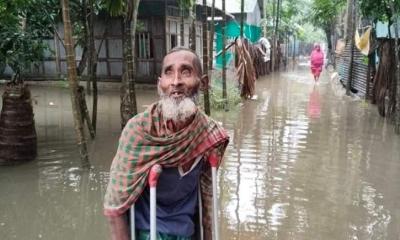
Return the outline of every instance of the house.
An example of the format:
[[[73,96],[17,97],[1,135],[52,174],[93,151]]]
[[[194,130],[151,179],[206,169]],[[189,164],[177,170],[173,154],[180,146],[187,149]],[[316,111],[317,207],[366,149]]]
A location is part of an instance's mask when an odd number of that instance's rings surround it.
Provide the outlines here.
[[[163,56],[171,49],[176,46],[180,45],[181,39],[180,33],[181,19],[181,12],[176,0],[140,0],[138,16],[138,25],[136,35],[136,67],[137,73],[136,81],[140,83],[156,83],[158,75],[160,75]],[[99,81],[120,81],[122,73],[123,58],[122,35],[122,18],[111,17],[105,13],[100,13],[95,20],[95,41],[96,49],[99,54],[98,61],[97,74]],[[32,67],[25,73],[26,79],[39,80],[56,80],[66,77],[67,71],[65,50],[63,44],[63,27],[61,23],[58,26],[57,32],[52,38],[46,39],[50,50],[46,52],[44,60]],[[201,57],[202,53],[202,0],[197,0],[196,11],[196,51]],[[190,22],[188,11],[184,12],[184,46],[189,47],[189,38]],[[76,61],[78,65],[82,55],[82,47],[76,46]],[[3,75],[10,77],[12,73],[10,68],[6,67]],[[221,15],[221,11],[216,8],[216,16]],[[208,9],[211,5],[211,1],[208,1]]]
[[[261,26],[262,13],[263,5],[263,1],[257,0],[245,0],[244,3],[244,11],[243,31],[244,37],[248,39],[250,42],[255,43],[259,40],[262,35]],[[241,14],[241,0],[231,0],[230,2],[226,1],[226,11],[228,15],[227,23],[225,31],[225,35],[228,43],[240,35],[240,25],[242,17]],[[222,30],[221,26],[222,22],[220,18],[216,25],[216,53],[220,52],[222,49]],[[216,60],[216,67],[222,67],[222,56],[220,55]],[[222,0],[215,0],[215,6],[218,8],[222,8]],[[227,54],[227,64],[233,59],[233,55],[229,52]]]

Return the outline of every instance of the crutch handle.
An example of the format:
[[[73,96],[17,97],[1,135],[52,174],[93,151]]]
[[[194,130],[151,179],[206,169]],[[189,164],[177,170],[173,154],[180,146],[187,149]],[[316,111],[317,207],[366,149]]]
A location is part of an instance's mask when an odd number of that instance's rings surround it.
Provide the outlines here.
[[[208,160],[212,168],[213,167],[218,167],[218,157],[216,153],[212,152],[209,157]]]
[[[162,171],[161,165],[157,164],[156,164],[151,167],[148,180],[150,188],[150,240],[156,240],[157,238],[157,233],[156,214],[156,188],[158,179]]]
[[[150,188],[150,232],[151,240],[156,239],[156,187],[158,180],[159,177],[162,171],[162,169],[161,165],[157,164],[156,164],[151,167],[148,179],[148,181]],[[133,204],[130,211],[131,215],[131,240],[135,240],[136,239],[135,218],[135,209],[134,204]]]
[[[152,166],[150,170],[148,181],[150,187],[156,187],[158,179],[162,171],[162,169],[161,165],[157,164],[156,164]]]

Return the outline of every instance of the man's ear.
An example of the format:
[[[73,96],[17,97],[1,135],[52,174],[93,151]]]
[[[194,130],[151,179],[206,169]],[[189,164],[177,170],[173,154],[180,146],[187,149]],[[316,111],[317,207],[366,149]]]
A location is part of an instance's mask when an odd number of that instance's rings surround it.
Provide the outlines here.
[[[209,78],[207,74],[205,74],[201,77],[200,82],[200,90],[202,91],[206,91],[204,90],[209,89]]]

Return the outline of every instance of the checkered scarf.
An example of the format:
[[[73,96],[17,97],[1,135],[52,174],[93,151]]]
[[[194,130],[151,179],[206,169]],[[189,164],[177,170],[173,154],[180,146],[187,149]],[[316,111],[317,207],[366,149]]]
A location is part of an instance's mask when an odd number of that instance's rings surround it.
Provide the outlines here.
[[[171,132],[167,127],[166,121],[162,117],[160,103],[155,103],[149,107],[146,111],[135,116],[127,123],[120,137],[118,149],[111,166],[109,183],[107,189],[104,202],[104,214],[107,216],[117,216],[123,214],[138,198],[146,186],[150,168],[157,163],[165,167],[174,167],[183,166],[191,162],[199,156],[209,157],[211,153],[217,155],[220,163],[229,139],[224,129],[215,122],[200,111],[197,111],[193,119],[189,125],[183,129],[176,132]],[[211,204],[212,193],[210,185],[210,169],[209,165],[205,164],[208,168],[204,168],[200,179],[203,202],[203,216],[205,216],[206,226],[212,220],[207,218],[211,217]]]

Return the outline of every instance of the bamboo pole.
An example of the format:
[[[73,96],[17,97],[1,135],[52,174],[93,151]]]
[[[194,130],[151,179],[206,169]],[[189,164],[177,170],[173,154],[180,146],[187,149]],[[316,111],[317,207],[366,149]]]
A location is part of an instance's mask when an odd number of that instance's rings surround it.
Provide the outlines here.
[[[273,32],[271,48],[271,71],[273,71],[275,70],[276,50],[276,31],[275,24],[273,24],[274,29]],[[275,22],[276,12],[276,4],[277,0],[273,0],[272,5],[273,3],[273,8],[272,12],[273,22]]]
[[[215,0],[212,0],[211,15],[210,34],[210,38],[209,57],[209,68],[210,72],[209,76],[211,82],[212,79],[213,62],[214,58],[213,54],[214,48],[214,41],[215,25],[214,27],[215,21]]]
[[[226,22],[225,2],[225,0],[222,0],[222,9],[223,15],[222,34],[222,50],[223,48],[222,57],[222,91],[224,103],[224,107],[225,111],[228,111],[227,90],[226,77],[226,51],[225,47],[226,43],[226,38],[225,34]]]
[[[185,45],[184,36],[185,36],[184,33],[184,18],[185,10],[184,5],[182,1],[183,0],[179,1],[180,13],[181,16],[180,17],[180,45],[183,46]]]
[[[120,109],[121,119],[121,128],[125,128],[124,127],[130,118],[137,114],[137,108],[135,88],[136,66],[134,54],[135,54],[135,40],[138,8],[140,0],[135,1],[125,0],[127,9],[123,20],[124,32],[123,48],[124,62],[122,82],[121,101]]]
[[[190,49],[191,49],[196,52],[196,18],[196,5],[195,3],[191,3],[194,4],[191,6],[190,13],[192,23],[191,24],[191,36]]]
[[[89,50],[90,54],[89,59],[90,59],[89,70],[89,78],[93,88],[93,92],[92,115],[92,120],[91,125],[95,134],[96,130],[97,122],[97,112],[98,98],[97,75],[97,58],[98,60],[95,44],[94,24],[95,20],[95,4],[94,0],[90,0],[89,2],[90,6],[90,13],[88,18],[89,44]],[[86,108],[86,102],[84,98],[83,98],[85,106]],[[95,135],[91,133],[92,139]],[[88,117],[86,121],[90,121]]]
[[[267,35],[267,6],[266,8],[267,4],[267,0],[264,0],[263,3],[263,18],[265,19],[264,30],[263,35],[266,39]]]
[[[208,31],[207,12],[207,1],[203,0],[203,50],[203,70],[204,74],[207,74],[208,72]],[[210,116],[210,103],[209,96],[208,85],[204,88],[203,92],[204,96],[204,109],[206,114]]]
[[[240,30],[240,37],[242,40],[244,33],[243,34],[244,29],[244,0],[241,0],[241,15]]]

